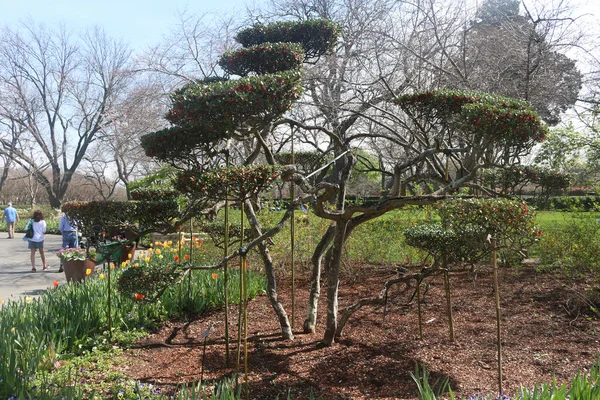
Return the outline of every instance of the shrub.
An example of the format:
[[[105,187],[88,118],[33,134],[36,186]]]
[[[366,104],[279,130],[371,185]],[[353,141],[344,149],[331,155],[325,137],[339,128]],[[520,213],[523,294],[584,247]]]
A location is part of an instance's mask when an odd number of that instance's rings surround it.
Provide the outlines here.
[[[505,252],[505,259],[509,258],[532,245],[541,232],[535,226],[534,215],[525,203],[512,200],[500,199],[458,199],[442,202],[436,205],[436,209],[441,219],[441,223],[414,227],[404,232],[408,244],[424,250],[433,257],[437,263],[464,261],[470,263],[480,262],[494,250],[489,238],[494,238],[496,242],[496,248]]]

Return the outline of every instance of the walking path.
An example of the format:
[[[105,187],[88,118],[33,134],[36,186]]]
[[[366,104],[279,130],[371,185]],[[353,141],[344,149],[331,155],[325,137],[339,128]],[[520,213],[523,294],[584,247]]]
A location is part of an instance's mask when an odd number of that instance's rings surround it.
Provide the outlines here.
[[[27,296],[34,297],[39,295],[51,287],[56,279],[61,284],[67,283],[64,273],[58,273],[59,260],[55,253],[60,249],[62,242],[62,236],[46,234],[44,245],[46,260],[50,270],[43,271],[39,252],[37,252],[35,261],[37,272],[31,272],[30,251],[27,247],[27,242],[22,241],[23,233],[15,233],[15,239],[7,239],[4,233],[0,233],[0,299],[5,302]]]

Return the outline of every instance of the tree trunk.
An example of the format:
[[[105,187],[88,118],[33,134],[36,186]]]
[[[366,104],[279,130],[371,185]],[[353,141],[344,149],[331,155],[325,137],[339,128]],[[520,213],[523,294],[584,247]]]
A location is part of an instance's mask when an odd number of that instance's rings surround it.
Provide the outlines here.
[[[294,336],[292,330],[287,314],[283,306],[278,299],[276,280],[273,266],[273,262],[267,246],[264,242],[258,245],[265,268],[265,272],[267,280],[267,294],[270,302],[276,314],[280,324],[283,339],[289,340],[293,340]]]
[[[326,328],[323,341],[325,345],[329,346],[335,343],[337,328],[338,299],[339,277],[343,247],[346,237],[346,229],[349,222],[343,221],[336,221],[334,243],[331,252],[331,256],[327,258],[326,266],[327,286],[327,319]]]
[[[320,287],[321,283],[320,278],[323,255],[334,237],[335,230],[335,226],[330,226],[319,242],[315,250],[311,259],[312,264],[311,287],[307,307],[307,315],[303,325],[304,333],[315,333],[316,328],[317,312],[320,295]],[[329,259],[329,255],[325,258]]]
[[[282,337],[287,340],[291,340],[294,338],[290,323],[286,311],[278,299],[276,283],[276,279],[273,266],[273,262],[269,252],[268,247],[264,241],[258,247],[265,269],[265,273],[267,280],[267,294],[270,302],[276,314],[279,321],[282,333]],[[260,226],[254,210],[248,200],[245,203],[246,214],[254,235],[256,237],[261,235]]]

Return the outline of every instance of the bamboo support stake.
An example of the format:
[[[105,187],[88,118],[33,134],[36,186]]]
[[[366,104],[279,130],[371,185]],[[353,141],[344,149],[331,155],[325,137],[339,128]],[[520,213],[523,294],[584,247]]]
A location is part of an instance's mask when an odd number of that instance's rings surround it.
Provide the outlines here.
[[[237,353],[236,370],[239,370],[241,359],[242,332],[243,314],[244,312],[243,289],[244,261],[244,257],[240,255],[239,272],[239,297],[238,320],[238,328],[237,349]],[[241,206],[241,219],[240,224],[241,228],[240,239],[240,248],[242,247],[244,239],[244,205],[242,199]]]
[[[107,303],[108,323],[109,337],[112,341],[112,313],[111,290],[111,260],[110,262],[111,257],[109,256],[108,268],[107,279],[107,292],[108,296]]]
[[[290,226],[291,238],[290,236],[291,252],[291,328],[294,329],[295,325],[295,209],[292,209],[292,212]],[[292,126],[291,141],[291,163],[295,165],[294,150],[294,132]],[[295,187],[293,181],[290,184],[290,199],[292,203],[294,201],[295,193]]]
[[[190,218],[189,224],[190,228],[190,237],[189,258],[189,262],[193,264],[193,260],[194,246],[195,244],[193,235],[194,229],[193,222],[193,218]],[[188,276],[188,282],[187,295],[188,301],[190,301],[191,293],[191,286],[192,270],[190,270]]]
[[[498,272],[497,254],[496,245],[496,239],[492,239],[493,253],[493,275],[495,298],[496,315],[497,323],[497,355],[498,367],[497,365],[498,373],[498,384],[499,394],[503,394],[502,385],[502,355],[501,332],[501,320],[499,291]]]
[[[229,368],[230,364],[229,328],[229,292],[228,283],[229,279],[228,272],[228,262],[225,262],[224,267],[224,287],[225,309],[225,349],[226,367]],[[224,236],[224,258],[228,257],[229,247],[229,221],[228,182],[225,182],[225,189],[224,223],[225,227]],[[229,165],[229,149],[227,149],[225,154],[226,166],[228,169]]]
[[[246,258],[247,257],[243,256],[243,287],[244,309],[244,372],[245,392],[247,400],[249,399],[249,393],[248,370],[248,313],[247,309],[248,305],[247,278],[247,269]]]
[[[447,266],[445,266],[444,271],[444,284],[446,291],[447,312],[448,318],[449,326],[450,342],[454,342],[455,338],[454,333],[453,320],[451,300],[449,273]]]
[[[417,280],[417,289],[416,287],[417,293],[417,303],[418,313],[419,333],[419,339],[422,340],[423,338],[423,326],[422,321],[421,300],[421,295],[420,290],[421,284],[421,280]]]

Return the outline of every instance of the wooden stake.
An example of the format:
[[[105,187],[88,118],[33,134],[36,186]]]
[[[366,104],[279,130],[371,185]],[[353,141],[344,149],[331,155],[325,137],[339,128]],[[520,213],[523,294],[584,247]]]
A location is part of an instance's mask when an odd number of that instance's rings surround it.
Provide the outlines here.
[[[291,251],[291,329],[294,329],[295,325],[295,208],[292,211],[290,226],[291,235],[290,239]],[[294,131],[292,126],[291,137],[291,163],[294,164],[295,163],[294,152]],[[292,203],[294,201],[295,193],[295,186],[292,180],[290,183],[290,199]]]
[[[418,313],[419,333],[419,339],[422,340],[423,338],[423,326],[422,321],[421,300],[420,290],[421,284],[421,280],[417,280],[417,299]]]
[[[454,335],[453,320],[451,301],[450,285],[449,276],[449,271],[446,265],[444,268],[444,284],[446,291],[447,311],[449,326],[450,341],[454,343],[455,337]]]
[[[502,385],[502,355],[501,332],[501,322],[499,290],[498,273],[497,253],[496,246],[496,239],[492,239],[493,253],[493,275],[495,298],[496,315],[497,323],[497,357],[498,365],[497,363],[498,375],[498,386],[499,394],[503,394]]]
[[[225,359],[226,368],[229,368],[230,364],[229,328],[229,296],[228,283],[229,279],[228,274],[228,262],[225,262],[224,267],[224,287],[225,309]],[[225,226],[224,239],[224,258],[228,257],[229,247],[229,214],[228,191],[228,181],[225,184],[225,193],[224,222]],[[229,166],[229,149],[226,149],[225,157],[227,169]]]

